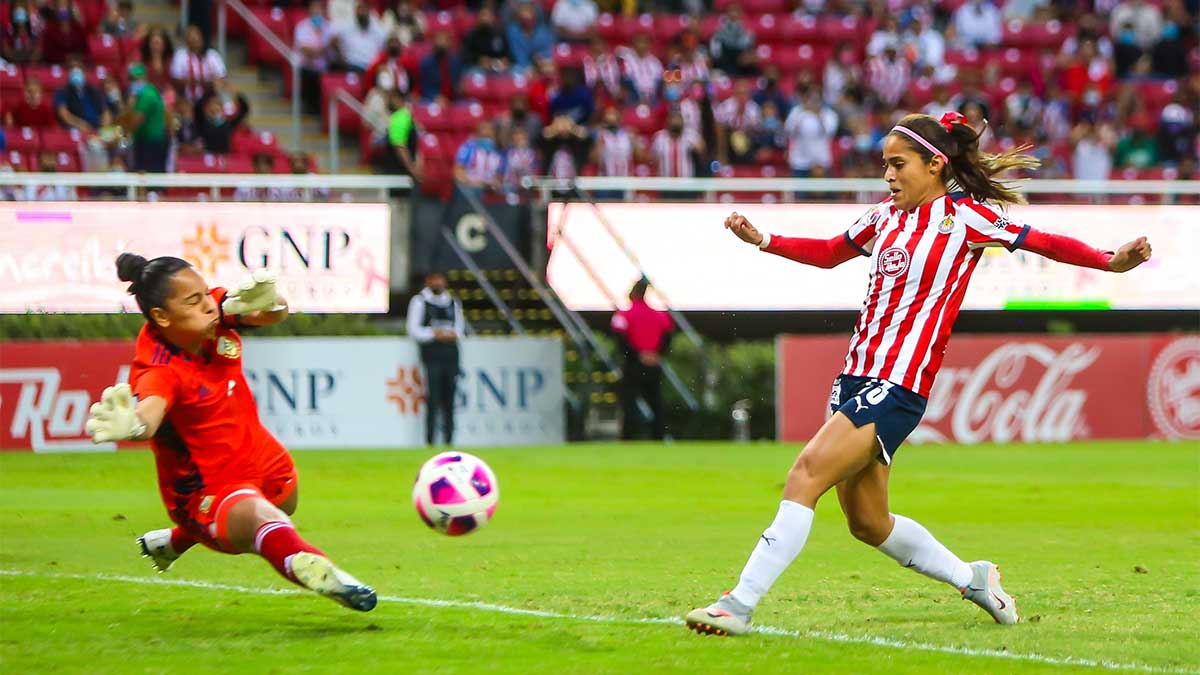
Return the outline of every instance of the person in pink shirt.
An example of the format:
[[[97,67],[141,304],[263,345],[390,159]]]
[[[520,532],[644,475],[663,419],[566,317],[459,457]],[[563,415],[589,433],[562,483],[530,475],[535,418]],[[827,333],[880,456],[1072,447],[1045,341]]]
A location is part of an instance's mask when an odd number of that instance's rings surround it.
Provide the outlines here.
[[[619,341],[625,356],[620,393],[624,415],[622,429],[622,440],[634,439],[637,426],[634,421],[641,417],[637,401],[639,397],[645,400],[651,411],[652,439],[663,440],[665,432],[665,421],[663,417],[661,388],[662,376],[661,356],[667,351],[674,328],[673,321],[667,312],[654,309],[644,299],[650,282],[642,277],[629,292],[630,308],[615,312],[611,321],[611,327]]]

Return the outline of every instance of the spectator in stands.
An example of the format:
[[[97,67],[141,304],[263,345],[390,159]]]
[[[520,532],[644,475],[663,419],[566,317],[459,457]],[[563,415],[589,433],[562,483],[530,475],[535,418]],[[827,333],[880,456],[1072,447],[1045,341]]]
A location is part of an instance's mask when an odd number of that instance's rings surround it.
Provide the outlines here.
[[[530,140],[541,138],[543,123],[541,118],[535,113],[530,110],[528,97],[522,94],[517,94],[510,99],[509,108],[506,114],[501,117],[499,133],[501,138],[508,139],[516,128],[523,128]]]
[[[162,97],[158,90],[146,80],[146,71],[144,65],[134,63],[128,69],[130,93],[134,102],[119,121],[133,141],[134,170],[139,172],[162,173],[166,171],[169,146],[168,117]]]
[[[224,84],[216,91],[208,95],[198,103],[198,107],[203,113],[196,118],[196,127],[206,152],[222,155],[230,153],[233,136],[250,111],[249,102],[243,94],[235,90],[231,84]]]
[[[536,65],[536,61],[551,59],[554,40],[553,33],[546,25],[538,21],[535,9],[529,2],[522,2],[516,8],[514,21],[507,26],[507,38],[512,60],[513,68],[517,70],[528,70]]]
[[[40,129],[50,128],[57,125],[57,119],[51,102],[45,97],[41,81],[35,77],[31,77],[25,81],[24,92],[24,97],[19,103],[3,112],[3,125],[10,127],[30,127]]]
[[[999,44],[1002,36],[1002,24],[1000,12],[990,0],[970,0],[956,11],[954,15],[954,26],[957,39],[963,46],[981,48]]]
[[[837,114],[822,105],[819,92],[814,89],[809,91],[792,111],[785,121],[784,130],[788,138],[788,162],[794,177],[810,177],[817,173],[826,174],[832,165],[832,150],[831,143],[838,126]]]
[[[1074,146],[1072,169],[1073,177],[1077,179],[1094,180],[1108,180],[1112,167],[1111,152],[1116,142],[1115,134],[1110,126],[1106,123],[1095,124],[1088,120],[1082,120],[1072,131],[1071,139]]]
[[[393,35],[387,39],[384,49],[367,69],[365,76],[367,83],[378,83],[379,74],[385,71],[389,73],[390,87],[406,96],[413,92],[413,83],[402,57],[403,49],[399,38]]]
[[[382,19],[383,25],[390,35],[398,39],[402,47],[407,47],[413,43],[423,39],[426,32],[426,23],[422,14],[416,10],[412,0],[395,0],[394,4],[385,11]]]
[[[1041,99],[1034,94],[1032,82],[1025,77],[1018,81],[1018,89],[1006,97],[1005,102],[1006,119],[1012,124],[1021,124],[1028,128],[1036,127],[1043,114],[1043,105]]]
[[[64,64],[71,55],[86,55],[88,51],[87,35],[78,8],[69,0],[56,0],[53,9],[47,8],[49,15],[41,33],[42,53],[42,61],[51,64]]]
[[[889,46],[898,49],[901,43],[901,36],[899,32],[898,23],[894,15],[885,13],[880,18],[880,23],[869,39],[865,51],[867,57],[875,57],[883,53],[884,48]]]
[[[589,38],[597,20],[599,13],[596,3],[592,0],[556,0],[551,15],[551,22],[560,40],[571,42],[583,42]]]
[[[845,44],[838,48],[835,56],[826,62],[823,75],[823,82],[825,101],[828,105],[833,105],[841,98],[843,91],[852,86],[861,85],[863,81],[863,71],[858,62],[858,55],[853,45]]]
[[[907,49],[913,53],[915,66],[932,68],[935,80],[940,82],[952,79],[955,69],[945,65],[946,38],[944,33],[935,25],[933,12],[924,11],[917,14],[913,23],[903,40]]]
[[[682,84],[686,87],[693,82],[708,82],[711,78],[710,61],[705,49],[700,43],[699,32],[693,27],[689,26],[679,35],[677,52],[672,60],[677,66],[680,71]]]
[[[28,0],[18,0],[11,8],[8,26],[0,26],[0,57],[12,64],[21,65],[40,62],[42,56],[41,32],[34,27],[35,11],[34,5]]]
[[[587,128],[574,122],[570,117],[560,116],[552,120],[542,131],[539,144],[542,157],[545,158],[545,167],[548,174],[558,179],[571,179],[575,178],[590,156],[593,139]]]
[[[595,110],[595,103],[591,92],[584,82],[580,68],[570,67],[562,70],[560,85],[551,100],[549,109],[551,118],[567,115],[577,124],[586,126],[590,123]]]
[[[393,75],[388,69],[377,69],[372,86],[364,99],[365,119],[370,130],[372,146],[382,146],[386,140],[388,122],[391,115],[390,105],[392,92],[396,91]]]
[[[175,51],[169,34],[162,26],[151,26],[148,31],[146,38],[142,41],[140,48],[141,63],[145,66],[147,74],[147,81],[154,85],[160,92],[165,91],[170,84],[171,77],[170,70]]]
[[[1144,0],[1125,0],[1112,9],[1109,19],[1109,35],[1118,35],[1125,25],[1132,26],[1137,46],[1144,51],[1149,51],[1160,38],[1163,28],[1163,19],[1162,14],[1158,7]]]
[[[1047,85],[1046,93],[1043,99],[1043,110],[1040,123],[1035,127],[1047,142],[1054,143],[1069,139],[1072,129],[1072,114],[1070,102],[1055,81],[1051,80]]]
[[[624,102],[625,96],[622,79],[622,66],[613,51],[609,49],[602,37],[594,36],[589,44],[589,52],[583,56],[582,65],[586,84],[592,89],[597,99],[606,104]]]
[[[54,107],[59,121],[64,127],[77,129],[84,133],[92,133],[111,123],[113,111],[100,90],[87,83],[81,60],[74,56],[68,63],[68,83],[54,95]]]
[[[757,154],[759,163],[767,163],[772,152],[787,150],[787,137],[785,131],[785,117],[774,100],[767,100],[761,106],[762,120],[758,127],[751,133],[750,138],[752,146]]]
[[[664,177],[693,177],[697,176],[696,165],[697,160],[705,151],[705,144],[699,135],[684,128],[684,122],[681,114],[675,110],[668,115],[666,128],[656,132],[651,141],[651,152],[657,167],[657,175]]]
[[[1143,55],[1143,51],[1137,43],[1136,33],[1131,22],[1127,22],[1121,26],[1115,35],[1114,52],[1114,63],[1116,76],[1120,78],[1127,77],[1134,65]]]
[[[1003,6],[1002,13],[1002,19],[1004,22],[1013,21],[1018,21],[1027,22],[1034,17],[1035,10],[1049,6],[1049,0],[1006,0]]]
[[[1115,147],[1113,163],[1116,168],[1126,168],[1147,169],[1159,163],[1158,150],[1158,144],[1153,134],[1154,128],[1154,118],[1147,115],[1138,115],[1129,120],[1125,130]]]
[[[714,113],[717,124],[718,137],[717,158],[722,164],[735,163],[744,163],[750,161],[753,150],[750,140],[753,134],[757,133],[761,120],[761,109],[751,97],[751,83],[745,79],[736,81],[733,95],[718,105]]]
[[[501,186],[503,158],[495,142],[495,130],[492,122],[486,120],[478,123],[475,134],[467,139],[456,153],[454,169],[454,179],[465,188],[474,190],[477,195],[484,190],[497,191]]]
[[[1160,157],[1166,162],[1181,163],[1190,156],[1194,157],[1198,149],[1196,117],[1194,106],[1185,105],[1186,100],[1182,92],[1176,92],[1171,102],[1166,105],[1161,112],[1158,123],[1158,137]]]
[[[633,37],[633,49],[621,48],[618,53],[622,61],[629,102],[653,105],[658,102],[663,83],[664,71],[663,64],[651,51],[650,35],[644,33],[639,33]]]
[[[711,40],[709,47],[713,68],[732,77],[754,75],[757,71],[757,58],[755,54],[756,38],[744,23],[741,4],[734,2],[727,7]]]
[[[938,118],[944,113],[952,111],[958,111],[962,100],[960,96],[950,94],[948,86],[942,83],[934,84],[931,91],[932,99],[929,103],[924,106],[921,112],[928,115]]]
[[[634,176],[634,167],[643,152],[637,141],[621,124],[621,114],[619,109],[614,106],[609,106],[604,110],[600,126],[595,135],[593,161],[598,167],[600,176]]]
[[[185,97],[178,97],[175,102],[174,111],[172,118],[172,123],[174,131],[174,139],[178,154],[197,154],[204,152],[204,146],[199,131],[199,127],[195,115],[195,104]]]
[[[462,54],[463,62],[467,68],[491,72],[505,72],[509,66],[509,47],[504,30],[498,24],[495,13],[490,5],[485,5],[478,13],[475,26],[464,36]]]
[[[1166,15],[1159,41],[1151,49],[1153,74],[1165,77],[1176,78],[1184,77],[1189,73],[1188,56],[1188,44],[1195,44],[1196,32],[1196,19],[1190,15],[1180,0],[1169,0],[1164,6]]]
[[[1066,65],[1061,71],[1062,90],[1076,101],[1080,101],[1089,85],[1094,85],[1100,97],[1104,97],[1113,88],[1114,76],[1111,63],[1108,59],[1098,53],[1096,42],[1092,40],[1084,40],[1079,43],[1079,48],[1075,55],[1069,58]],[[1087,104],[1093,106],[1099,103],[1094,101]]]
[[[418,152],[418,132],[406,97],[393,89],[389,94],[388,106],[390,113],[387,130],[387,140],[389,152],[385,154],[383,162],[386,172],[398,175],[408,175],[418,182],[423,180],[423,167]]]
[[[323,0],[311,0],[308,6],[308,17],[297,23],[294,30],[293,47],[300,52],[301,68],[301,98],[308,113],[313,114],[320,114],[320,83],[322,74],[327,71],[329,64],[333,31],[325,15]]]
[[[334,59],[342,70],[364,73],[384,48],[388,38],[387,32],[382,23],[373,13],[369,5],[360,0],[355,5],[353,20],[339,22],[335,25],[331,41],[331,47]]]
[[[521,179],[526,176],[538,175],[540,171],[536,151],[531,147],[530,139],[525,129],[517,127],[513,130],[508,146],[504,152],[502,186],[503,191],[512,198],[523,194],[525,190],[521,184]]]
[[[881,55],[873,57],[867,62],[867,84],[874,97],[885,106],[889,108],[895,108],[903,95],[907,92],[910,81],[910,68],[908,63],[903,59],[899,57],[895,46],[886,46]]]
[[[419,70],[419,79],[421,99],[426,102],[437,102],[446,106],[458,98],[458,86],[463,70],[463,62],[459,55],[452,50],[452,38],[450,33],[443,31],[435,34],[433,42],[434,50],[422,59]]]
[[[217,51],[207,46],[200,28],[192,25],[185,32],[185,45],[178,48],[173,56],[170,67],[170,77],[177,90],[195,103],[208,93],[216,81],[226,77],[226,68],[223,59]]]
[[[99,26],[100,32],[117,38],[128,37],[138,39],[143,39],[149,27],[144,23],[137,21],[133,15],[134,8],[131,0],[119,0],[115,6],[110,6],[107,16]]]
[[[774,103],[777,112],[784,118],[789,113],[792,103],[791,99],[782,89],[779,82],[780,74],[778,66],[774,64],[766,64],[763,69],[763,74],[760,87],[752,94],[753,101],[761,108],[768,102]]]

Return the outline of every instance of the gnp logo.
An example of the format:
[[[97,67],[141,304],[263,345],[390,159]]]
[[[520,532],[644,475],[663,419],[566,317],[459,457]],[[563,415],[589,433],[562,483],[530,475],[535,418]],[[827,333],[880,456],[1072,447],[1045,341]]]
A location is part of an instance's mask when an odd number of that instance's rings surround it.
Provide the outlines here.
[[[254,394],[260,416],[264,424],[284,440],[333,439],[339,437],[338,416],[332,411],[326,410],[326,405],[336,395],[342,373],[320,368],[246,368],[244,372]]]
[[[909,254],[905,249],[898,247],[891,247],[882,252],[879,257],[878,268],[883,274],[889,277],[897,277],[905,272],[909,263]]]
[[[1200,337],[1187,337],[1173,341],[1159,353],[1150,370],[1147,385],[1148,404],[1156,427],[1166,438],[1200,439]]]
[[[397,367],[395,378],[386,380],[387,390],[386,398],[394,405],[400,415],[419,415],[425,402],[425,389],[420,367],[415,365],[401,365]]]
[[[96,391],[64,385],[62,373],[58,367],[13,368],[0,369],[0,411],[0,423],[4,424],[0,438],[0,447],[28,448],[38,452],[62,450],[114,450],[117,446],[112,443],[93,445],[85,432],[85,424],[92,401],[98,400],[103,387]],[[105,386],[128,381],[129,366],[125,365],[116,370],[116,377],[101,384]],[[8,392],[12,389],[16,390],[15,398]]]

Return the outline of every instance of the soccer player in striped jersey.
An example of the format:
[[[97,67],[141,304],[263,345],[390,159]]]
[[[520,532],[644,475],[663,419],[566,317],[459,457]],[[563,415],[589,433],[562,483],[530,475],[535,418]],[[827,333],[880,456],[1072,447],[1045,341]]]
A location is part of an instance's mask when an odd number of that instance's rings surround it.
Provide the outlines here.
[[[1002,207],[1023,201],[1020,195],[995,177],[1005,170],[1037,167],[1037,160],[1021,153],[1026,147],[995,155],[979,152],[978,135],[958,112],[950,112],[937,119],[920,113],[906,116],[887,134],[883,148],[884,176],[892,194],[866,212],[843,234],[831,239],[791,238],[761,233],[744,217],[734,212],[724,223],[738,238],[769,253],[828,269],[860,255],[872,258],[868,293],[847,354],[844,371],[834,380],[829,417],[789,470],[777,516],[760,537],[734,589],[709,606],[693,610],[684,617],[688,628],[704,634],[735,635],[750,631],[751,614],[765,593],[805,546],[818,499],[834,487],[853,536],[914,571],[951,585],[1001,624],[1018,622],[1016,602],[1000,588],[998,568],[990,561],[964,562],[917,522],[888,510],[888,477],[896,451],[920,421],[968,283],[985,247],[1003,246],[1011,251],[1023,249],[1063,263],[1115,272],[1127,272],[1151,258],[1151,246],[1142,236],[1112,252],[1097,250],[1073,238],[1046,233],[1009,221]]]
[[[151,531],[138,540],[142,552],[162,573],[181,555],[197,542],[225,554],[258,553],[288,580],[362,612],[371,610],[377,601],[375,591],[336,567],[326,555],[300,537],[289,518],[297,506],[297,475],[289,453],[262,424],[242,369],[241,339],[234,326],[269,326],[288,317],[287,305],[276,295],[275,275],[261,270],[232,294],[221,288],[211,288],[188,262],[174,257],[145,258],[126,252],[117,259],[118,277],[127,283],[147,321],[139,335],[128,383],[107,388],[90,411],[86,429],[95,442],[150,441],[154,452],[161,498],[176,528]]]

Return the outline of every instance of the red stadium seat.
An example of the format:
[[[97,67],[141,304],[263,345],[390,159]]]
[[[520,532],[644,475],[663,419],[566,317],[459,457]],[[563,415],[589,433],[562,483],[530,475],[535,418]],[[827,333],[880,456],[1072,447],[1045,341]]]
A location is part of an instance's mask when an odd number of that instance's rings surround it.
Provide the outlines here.
[[[757,43],[779,43],[784,42],[786,15],[764,14],[755,17],[747,22],[750,30],[754,33]]]
[[[82,134],[76,129],[64,129],[60,127],[42,129],[41,136],[41,148],[45,151],[78,153],[83,139]]]
[[[25,154],[36,154],[41,148],[41,135],[38,129],[30,127],[22,127],[18,128],[6,128],[4,131],[7,143],[7,149],[18,151]]]
[[[0,67],[0,91],[17,90],[22,90],[24,85],[24,77],[21,69],[11,63]]]
[[[255,131],[243,128],[236,132],[232,140],[231,149],[236,153],[250,155],[265,153],[275,155],[282,154],[278,141],[274,134],[268,131]]]
[[[402,66],[410,73],[418,73],[421,60],[433,51],[432,43],[428,41],[414,42],[404,49],[401,58]]]
[[[654,17],[648,13],[635,17],[630,17],[608,14],[600,15],[596,25],[597,32],[609,45],[629,45],[636,34],[643,33],[653,35],[655,26]]]
[[[223,167],[218,156],[211,154],[206,154],[194,156],[181,155],[176,158],[176,166],[175,171],[178,173],[224,173]]]
[[[1178,81],[1173,80],[1163,81],[1143,81],[1137,83],[1139,97],[1146,108],[1151,109],[1160,109],[1166,106],[1179,89]]]
[[[869,36],[875,29],[878,22],[872,19],[853,17],[831,17],[822,17],[818,23],[818,33],[820,41],[830,44],[840,44],[845,43],[858,44],[862,36]]]
[[[454,14],[449,11],[439,11],[437,12],[426,12],[424,16],[426,27],[426,33],[431,36],[441,32],[447,32],[451,34],[456,41],[463,35],[459,31],[459,25],[455,20]]]
[[[57,173],[77,173],[81,171],[81,164],[78,152],[71,152],[61,151],[54,154]],[[32,170],[38,167],[31,167]]]
[[[25,169],[25,153],[18,150],[10,149],[0,154],[0,165],[10,167],[14,170],[21,171]]]
[[[448,111],[437,103],[423,103],[413,106],[412,111],[414,120],[421,129],[429,133],[436,133],[450,131],[454,128]]]
[[[1029,76],[1038,65],[1039,57],[1036,52],[1029,50],[1023,50],[1016,48],[1008,48],[999,52],[987,54],[984,61],[990,66],[996,66],[1002,75],[1025,78]]]
[[[553,53],[553,57],[556,67],[561,68],[578,67],[582,65],[584,55],[587,53],[587,48],[580,44],[564,43],[560,43],[555,46]]]
[[[961,70],[968,70],[981,68],[983,64],[983,60],[979,51],[972,48],[964,49],[955,49],[951,48],[946,50],[945,57],[946,64],[955,66]]]
[[[481,72],[475,72],[464,75],[460,82],[460,91],[463,96],[468,98],[483,99],[488,98],[489,84],[487,75]]]
[[[418,140],[419,144],[418,153],[428,159],[435,160],[452,160],[454,156],[456,148],[450,147],[447,141],[448,137],[429,133],[421,135]]]
[[[13,89],[0,89],[0,111],[8,110],[20,104],[24,100],[24,95],[21,90]]]
[[[106,67],[112,70],[120,70],[123,66],[124,58],[119,40],[110,35],[104,34],[93,34],[88,37],[90,62],[96,65]]]
[[[360,102],[365,97],[367,86],[362,76],[356,73],[342,73],[324,73],[321,77],[321,109],[322,128],[327,130],[329,124],[328,113],[329,101],[333,98],[335,91],[344,90]],[[356,132],[361,124],[361,119],[357,113],[346,104],[339,102],[338,107],[339,131],[351,133]]]
[[[294,23],[288,13],[283,8],[252,7],[251,11],[266,27],[286,45],[291,46],[293,42]],[[274,49],[257,32],[251,31],[247,44],[247,60],[253,64],[283,66],[284,58]]]
[[[782,21],[780,40],[784,43],[797,45],[815,42],[822,40],[817,20],[810,16],[789,16]]]
[[[1013,20],[1006,23],[1003,29],[1001,45],[1007,47],[1032,48],[1036,49],[1045,48],[1058,48],[1066,38],[1074,32],[1072,28],[1065,27],[1060,21],[1052,20],[1043,24]]]
[[[226,173],[237,174],[247,174],[254,173],[253,156],[244,154],[230,154],[223,157],[224,169]]]
[[[119,39],[120,47],[123,59],[127,63],[142,61],[141,52],[141,46],[143,39],[132,36],[124,36]]]
[[[54,92],[66,86],[68,78],[68,73],[66,69],[59,65],[30,65],[25,67],[25,76],[26,80],[35,78],[41,81],[44,90],[48,96],[52,96]]]
[[[483,106],[475,102],[456,105],[449,110],[450,121],[452,128],[459,132],[473,132],[479,122],[487,118],[485,115]]]
[[[622,125],[632,133],[647,135],[652,134],[662,128],[663,121],[654,109],[644,104],[623,109],[622,117]]]
[[[124,86],[124,78],[120,77],[121,71],[120,67],[114,69],[104,65],[101,65],[94,68],[86,70],[86,81],[90,84],[99,88],[103,89],[104,84],[111,78],[115,76],[123,88]]]
[[[656,44],[673,44],[680,34],[686,29],[696,24],[688,15],[666,14],[661,14],[654,17],[653,30],[653,39]]]
[[[798,47],[787,47],[773,50],[769,57],[769,62],[777,65],[782,73],[794,73],[801,70],[807,70],[820,75],[830,55],[830,47],[826,46],[815,47],[811,45],[805,44]]]
[[[487,79],[488,84],[487,93],[483,97],[491,100],[508,101],[518,95],[528,95],[531,83],[528,77],[520,74],[504,74]]]

